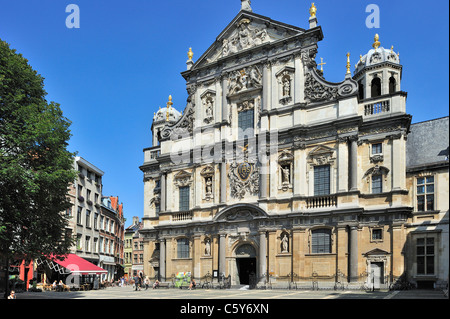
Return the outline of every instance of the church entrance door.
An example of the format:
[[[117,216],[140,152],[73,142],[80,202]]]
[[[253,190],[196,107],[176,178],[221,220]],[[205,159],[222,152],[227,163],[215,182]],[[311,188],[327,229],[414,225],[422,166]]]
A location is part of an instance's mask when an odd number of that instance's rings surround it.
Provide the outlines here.
[[[256,258],[236,258],[237,267],[238,271],[239,279],[241,285],[250,285],[251,278],[256,276]]]
[[[236,281],[239,280],[238,284],[244,285],[248,285],[252,286],[253,283],[257,277],[257,260],[256,251],[251,244],[246,243],[237,247],[236,252],[236,260],[237,276]]]

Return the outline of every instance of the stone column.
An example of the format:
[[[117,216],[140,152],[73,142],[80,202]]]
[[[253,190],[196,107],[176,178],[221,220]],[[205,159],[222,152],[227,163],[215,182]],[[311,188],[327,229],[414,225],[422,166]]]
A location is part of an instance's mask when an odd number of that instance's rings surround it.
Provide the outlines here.
[[[358,137],[356,136],[351,136],[349,137],[350,145],[350,156],[349,161],[350,169],[349,167],[350,179],[350,191],[353,191],[358,189],[357,178],[358,165],[357,158],[357,141]]]
[[[226,235],[224,234],[220,234],[219,241],[219,277],[222,273],[225,274],[225,269],[226,257],[225,252],[226,254]]]
[[[262,103],[262,111],[267,110],[268,102],[269,104],[269,99],[268,95],[270,88],[269,84],[270,82],[269,72],[270,64],[268,63],[264,63],[263,68],[263,72],[262,81],[263,85],[262,96],[263,94]]]
[[[226,171],[226,163],[225,161],[220,164],[220,203],[226,203],[226,180],[227,176]]]
[[[267,269],[267,265],[266,260],[267,256],[267,243],[266,234],[265,230],[260,232],[259,245],[259,278],[264,281]]]
[[[359,278],[358,273],[358,227],[356,226],[350,226],[349,239],[350,244],[349,259],[349,274],[350,282],[357,282]]]
[[[349,184],[349,169],[348,171],[349,165],[349,153],[347,141],[346,137],[342,138],[338,138],[338,192],[347,192]]]
[[[227,84],[227,78],[225,74],[223,75],[222,76],[222,121],[228,121],[228,116],[229,118],[228,112],[227,95],[228,91]]]
[[[160,239],[160,251],[159,270],[160,280],[162,281],[166,281],[166,267],[165,262],[166,252],[165,239]]]
[[[160,211],[162,212],[166,211],[166,174],[164,173],[162,173],[161,178],[161,190],[160,207]]]

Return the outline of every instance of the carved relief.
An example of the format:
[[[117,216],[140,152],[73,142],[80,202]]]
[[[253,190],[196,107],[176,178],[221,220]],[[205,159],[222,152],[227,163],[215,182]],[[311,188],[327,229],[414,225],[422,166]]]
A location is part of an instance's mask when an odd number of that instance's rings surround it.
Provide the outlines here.
[[[261,66],[253,66],[247,67],[239,71],[234,71],[230,72],[228,80],[228,95],[236,94],[247,90],[253,88],[262,88],[262,79]]]
[[[318,146],[309,153],[308,156],[307,161],[310,165],[312,167],[320,165],[333,165],[336,159],[334,155],[334,149],[330,148],[326,146]]]
[[[337,98],[337,91],[338,91],[337,87],[328,87],[322,84],[315,80],[311,73],[308,73],[306,77],[305,86],[305,97],[312,102],[332,100]]]
[[[212,123],[214,119],[214,111],[215,93],[211,91],[208,90],[208,91],[204,93],[201,97],[203,107],[204,111],[204,117],[203,121],[207,124]]]
[[[192,134],[193,130],[193,126],[195,109],[195,104],[192,100],[190,95],[187,100],[187,104],[185,112],[178,122],[172,125],[165,125],[161,133],[161,138],[170,138],[173,133],[175,137],[180,135],[185,137],[186,133]]]
[[[179,187],[188,186],[192,183],[192,174],[183,170],[179,172],[174,176],[174,182],[175,186]]]
[[[234,34],[229,38],[223,40],[222,45],[222,56],[224,57],[237,52],[241,50],[247,49],[263,43],[268,41],[268,37],[266,28],[260,29],[255,27],[250,24],[250,20],[244,17],[238,24],[238,28]]]
[[[230,164],[230,169],[228,175],[230,183],[231,196],[237,198],[242,199],[247,193],[251,195],[258,195],[259,191],[259,168],[253,163],[244,162],[239,164],[234,162]]]
[[[314,102],[329,101],[337,99],[341,96],[347,96],[356,93],[358,87],[356,82],[351,78],[346,78],[343,82],[339,83],[333,83],[325,81],[324,79],[317,74],[317,70],[311,68],[311,71],[307,73],[305,83],[305,99],[310,102]]]

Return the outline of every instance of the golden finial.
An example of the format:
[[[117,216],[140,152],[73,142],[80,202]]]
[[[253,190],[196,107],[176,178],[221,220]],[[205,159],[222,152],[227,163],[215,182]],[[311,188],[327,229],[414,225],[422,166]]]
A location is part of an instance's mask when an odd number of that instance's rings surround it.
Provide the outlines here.
[[[391,46],[391,53],[395,53],[394,52],[393,50],[394,46]]]
[[[317,64],[320,65],[322,73],[323,71],[323,65],[327,64],[323,62],[323,58],[321,56],[320,60],[321,58],[321,63]]]
[[[166,121],[169,121],[169,108],[170,110],[173,104],[172,101],[172,97],[173,96],[169,95],[169,101],[167,102],[166,111]]]
[[[187,54],[188,56],[189,61],[191,61],[193,57],[194,53],[193,55],[192,48],[189,48],[189,50]]]
[[[379,47],[381,43],[379,41],[379,35],[377,34],[375,34],[373,46],[375,50]]]
[[[351,74],[350,67],[351,69],[350,58],[350,54],[348,51],[347,56],[347,62],[346,66],[347,70],[346,74]]]
[[[317,10],[314,4],[315,3],[312,3],[310,8],[309,11],[310,15],[312,18],[316,16],[316,12]]]

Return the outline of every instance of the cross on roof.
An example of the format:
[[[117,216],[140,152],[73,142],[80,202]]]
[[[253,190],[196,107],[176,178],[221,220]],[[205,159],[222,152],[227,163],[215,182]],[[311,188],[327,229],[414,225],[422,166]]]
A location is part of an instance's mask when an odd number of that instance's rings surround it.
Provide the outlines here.
[[[317,64],[320,65],[321,69],[322,73],[323,71],[323,65],[327,64],[323,62],[323,58],[319,58],[321,59],[321,63]]]

